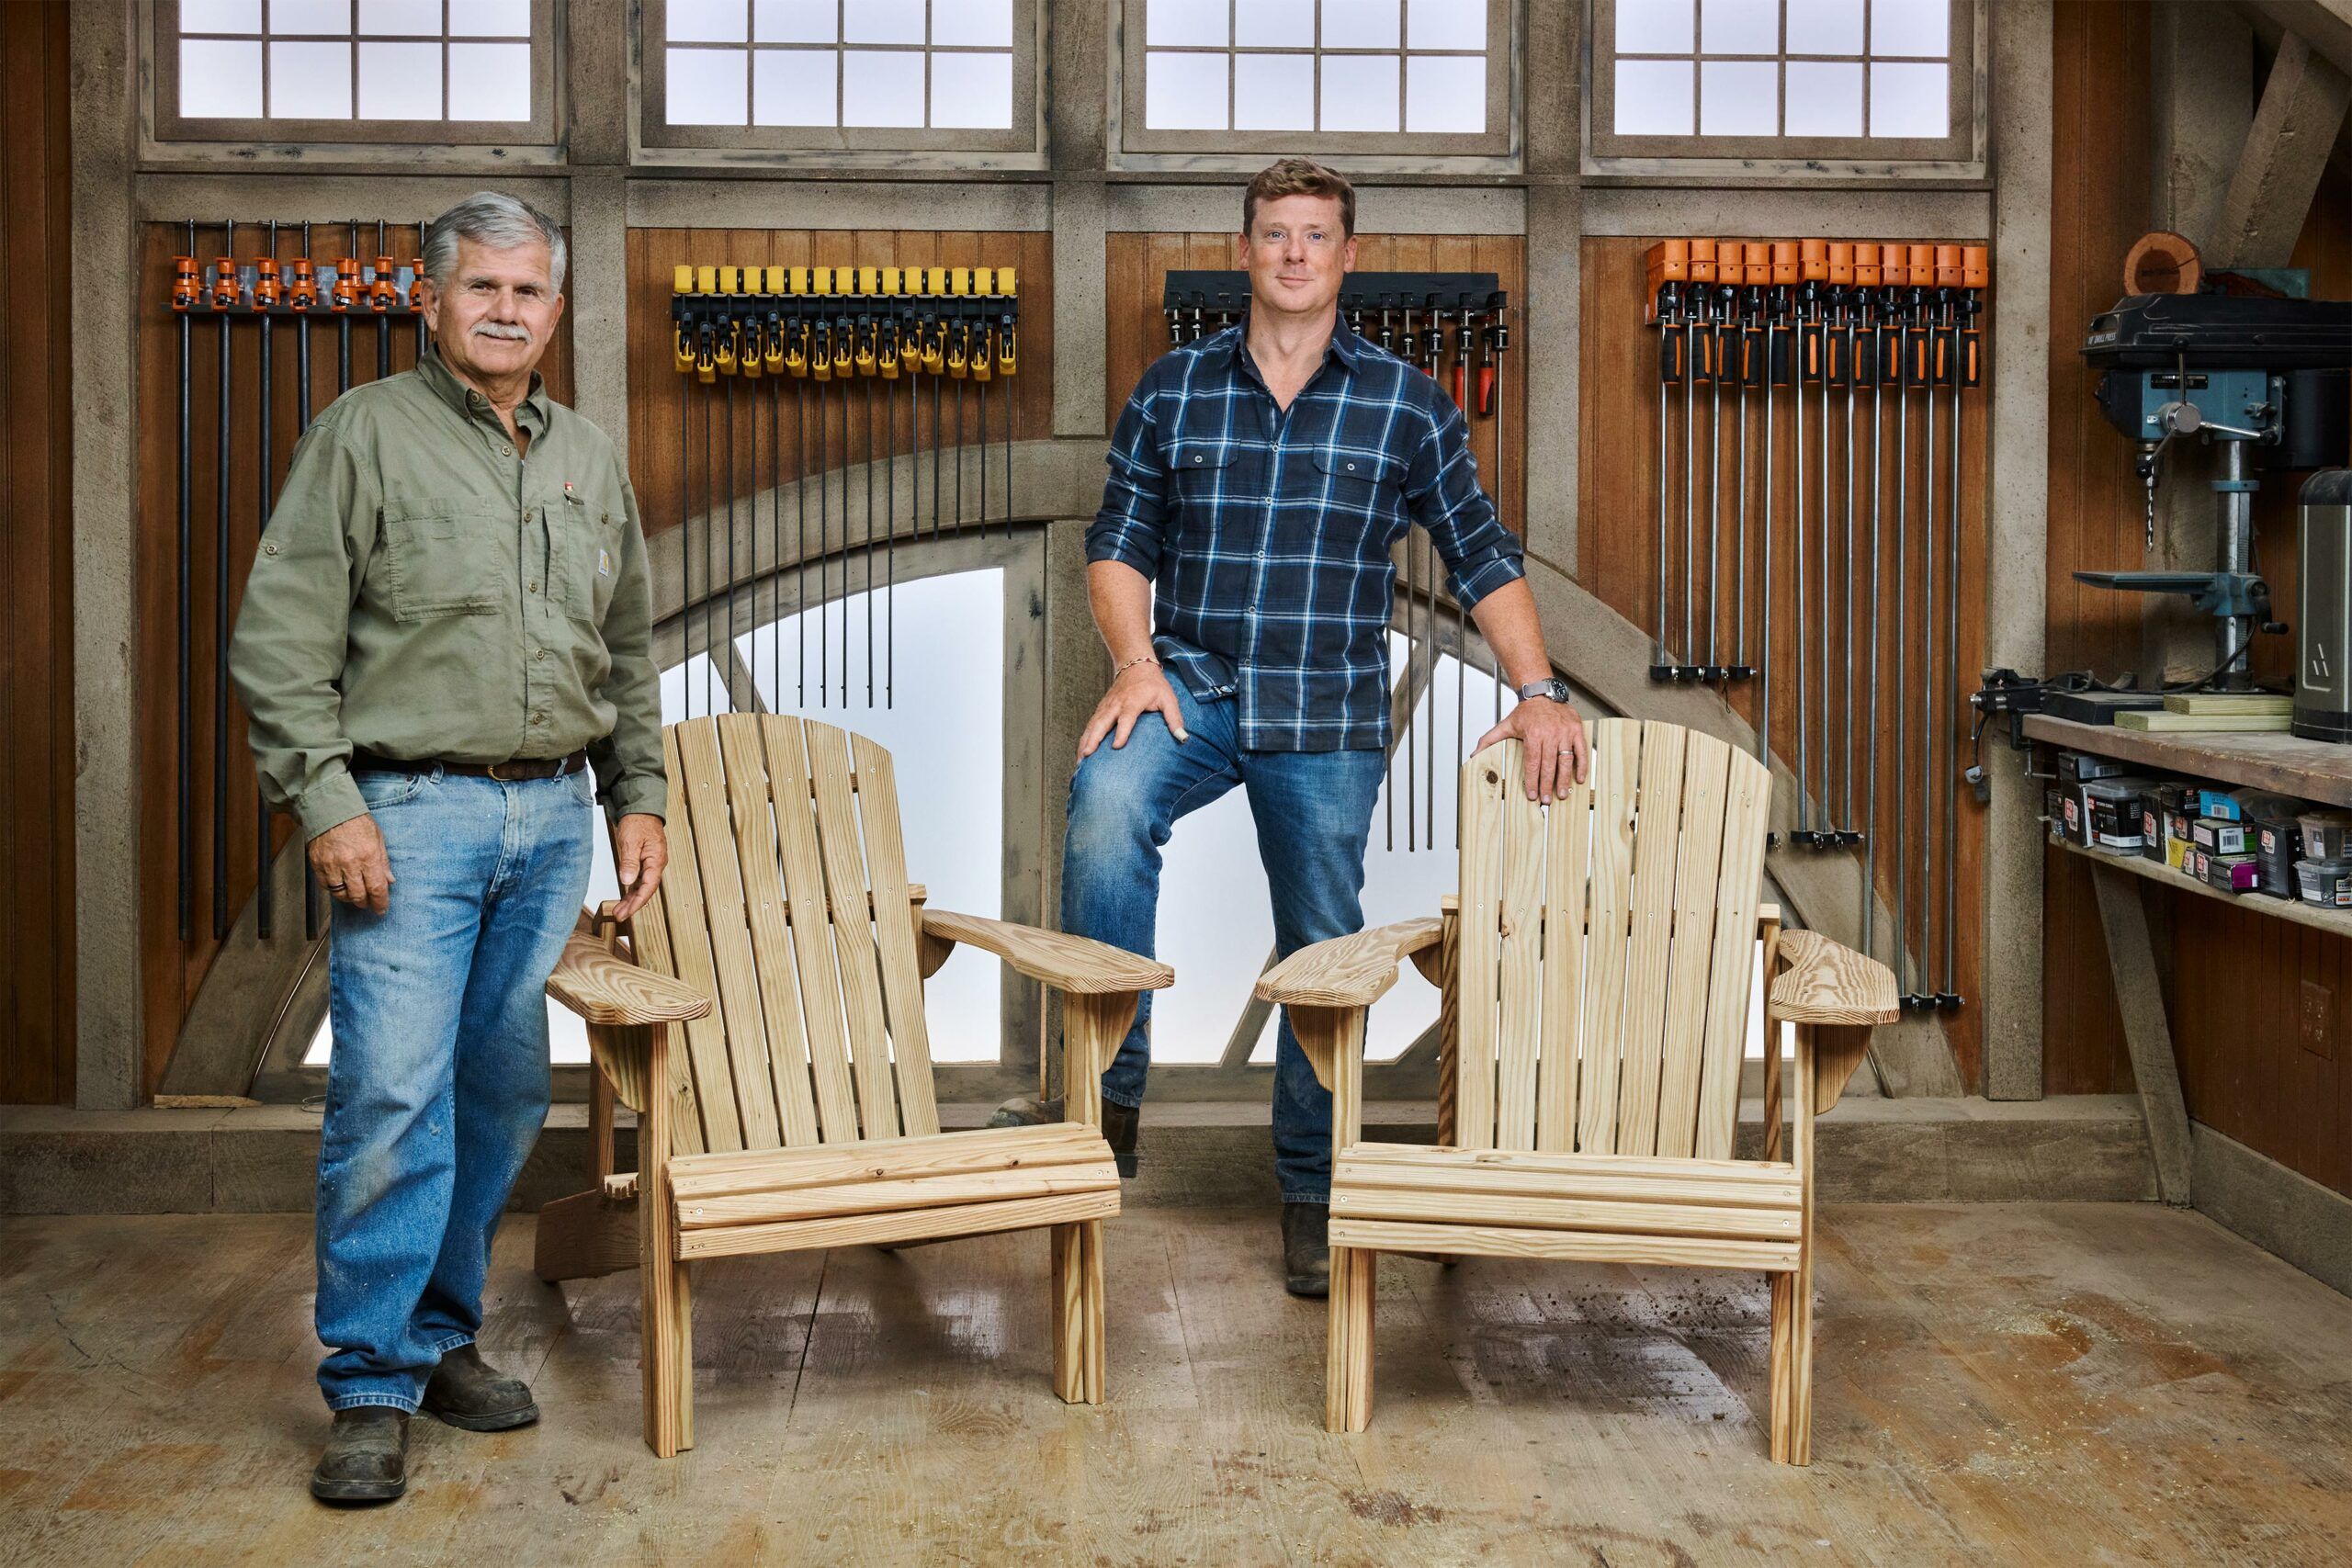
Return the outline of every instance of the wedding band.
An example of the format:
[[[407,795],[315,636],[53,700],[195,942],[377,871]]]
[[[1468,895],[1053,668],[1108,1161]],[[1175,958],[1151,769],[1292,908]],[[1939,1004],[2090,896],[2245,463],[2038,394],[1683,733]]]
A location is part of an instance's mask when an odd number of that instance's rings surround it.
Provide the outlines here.
[[[328,885],[332,892],[338,893],[345,891],[346,886],[345,883],[336,882]]]

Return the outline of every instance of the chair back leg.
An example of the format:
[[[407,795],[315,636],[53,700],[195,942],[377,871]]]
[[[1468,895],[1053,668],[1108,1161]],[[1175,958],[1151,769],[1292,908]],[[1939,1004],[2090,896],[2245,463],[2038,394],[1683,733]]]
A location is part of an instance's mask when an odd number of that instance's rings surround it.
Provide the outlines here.
[[[1327,1429],[1335,1433],[1361,1432],[1368,1427],[1372,1404],[1374,1288],[1378,1253],[1369,1248],[1334,1247],[1330,1248],[1327,1379]]]
[[[1050,1231],[1052,1273],[1054,1387],[1057,1396],[1068,1403],[1100,1404],[1105,1398],[1104,1277],[1102,1221],[1089,1220],[1053,1225]]]

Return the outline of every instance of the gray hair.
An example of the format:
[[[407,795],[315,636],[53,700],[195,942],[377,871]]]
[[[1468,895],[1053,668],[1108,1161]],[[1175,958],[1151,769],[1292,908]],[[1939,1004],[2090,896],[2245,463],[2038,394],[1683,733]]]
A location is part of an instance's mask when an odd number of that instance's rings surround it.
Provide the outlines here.
[[[428,223],[423,245],[424,270],[438,289],[447,290],[456,264],[459,239],[497,250],[513,249],[543,242],[548,252],[550,289],[560,294],[566,275],[569,251],[560,229],[550,217],[516,197],[495,191],[481,191],[457,203]]]

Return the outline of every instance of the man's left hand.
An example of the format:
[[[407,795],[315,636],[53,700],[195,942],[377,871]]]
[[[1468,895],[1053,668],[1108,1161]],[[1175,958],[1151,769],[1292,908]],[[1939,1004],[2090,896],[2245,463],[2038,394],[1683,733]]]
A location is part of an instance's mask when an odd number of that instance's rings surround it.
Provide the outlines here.
[[[663,818],[651,814],[639,813],[623,816],[617,825],[615,837],[616,871],[623,894],[615,909],[616,919],[626,921],[649,901],[660,885],[668,861]]]
[[[1520,739],[1523,745],[1525,783],[1529,798],[1547,805],[1572,784],[1586,782],[1589,767],[1589,746],[1580,716],[1572,705],[1538,696],[1522,700],[1477,742],[1477,750],[1504,739]]]

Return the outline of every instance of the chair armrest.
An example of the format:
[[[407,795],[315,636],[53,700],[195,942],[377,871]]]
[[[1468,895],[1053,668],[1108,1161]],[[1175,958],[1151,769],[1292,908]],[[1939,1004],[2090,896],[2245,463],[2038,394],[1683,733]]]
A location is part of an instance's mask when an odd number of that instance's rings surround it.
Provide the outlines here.
[[[1895,1021],[1901,1016],[1895,977],[1884,965],[1812,931],[1782,930],[1777,950],[1781,970],[1770,985],[1771,1014],[1782,1021],[1808,1024],[1864,1025]]]
[[[570,937],[546,987],[548,993],[590,1023],[607,1025],[644,1025],[681,1021],[704,1016],[714,1010],[712,999],[683,981],[639,966],[610,951],[602,941],[582,931]]]
[[[1171,967],[1093,940],[989,919],[927,908],[921,910],[923,974],[932,973],[955,943],[964,943],[995,954],[1016,971],[1070,994],[1091,995],[1126,993],[1164,988],[1174,984]]]
[[[1435,946],[1442,937],[1442,919],[1432,917],[1403,921],[1312,944],[1297,952],[1261,975],[1254,989],[1258,998],[1281,1005],[1325,1007],[1367,1007],[1396,982],[1400,963]]]

